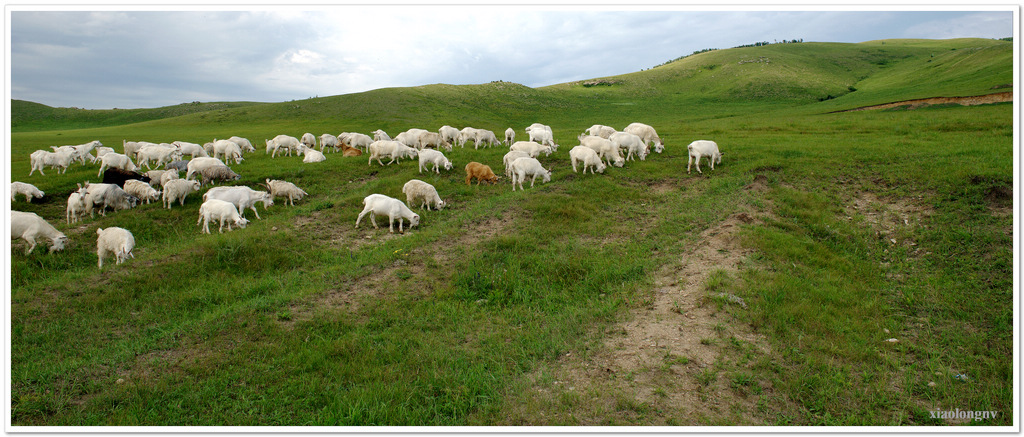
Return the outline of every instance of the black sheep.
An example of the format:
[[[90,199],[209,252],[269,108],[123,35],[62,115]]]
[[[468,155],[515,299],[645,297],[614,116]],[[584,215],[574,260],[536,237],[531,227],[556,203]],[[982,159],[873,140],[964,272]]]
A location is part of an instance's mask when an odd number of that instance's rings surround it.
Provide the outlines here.
[[[104,171],[102,181],[104,183],[111,184],[115,184],[123,188],[125,181],[134,179],[149,183],[151,180],[149,177],[134,171],[127,171],[117,168],[110,168]]]

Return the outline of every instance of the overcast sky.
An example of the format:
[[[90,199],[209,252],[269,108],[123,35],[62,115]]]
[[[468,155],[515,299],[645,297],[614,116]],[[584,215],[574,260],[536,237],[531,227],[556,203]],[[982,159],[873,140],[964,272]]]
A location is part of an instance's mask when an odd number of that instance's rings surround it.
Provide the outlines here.
[[[505,80],[534,87],[638,71],[705,48],[727,48],[755,42],[802,38],[806,42],[856,42],[894,38],[1013,37],[1013,13],[1008,11],[854,11],[783,11],[620,10],[579,6],[542,9],[517,6],[461,6],[453,7],[431,6],[339,6],[299,12],[277,9],[221,11],[36,11],[12,8],[10,14],[10,97],[58,107],[77,107],[93,109],[158,107],[194,101],[249,101],[274,102],[435,83],[468,84]]]

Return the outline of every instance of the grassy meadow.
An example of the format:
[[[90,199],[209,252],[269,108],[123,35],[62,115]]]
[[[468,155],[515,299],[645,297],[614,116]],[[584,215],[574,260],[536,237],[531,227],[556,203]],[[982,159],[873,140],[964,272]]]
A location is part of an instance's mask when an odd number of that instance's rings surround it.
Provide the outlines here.
[[[716,272],[702,289],[707,305],[718,305],[726,322],[765,337],[766,348],[748,348],[735,338],[721,338],[722,361],[670,374],[734,397],[751,425],[1011,425],[1013,385],[1013,105],[1008,103],[976,106],[943,105],[914,110],[836,111],[912,98],[985,95],[1012,84],[1012,42],[971,39],[946,41],[892,40],[853,44],[801,43],[712,51],[637,73],[607,78],[611,85],[562,84],[535,89],[507,82],[460,86],[438,84],[278,103],[207,103],[149,110],[85,111],[12,101],[11,180],[32,183],[48,194],[41,201],[12,203],[12,209],[38,213],[70,238],[63,252],[24,254],[23,242],[11,240],[11,423],[16,426],[687,425],[734,425],[729,413],[679,417],[668,401],[639,400],[626,390],[612,409],[593,408],[596,397],[566,393],[558,406],[530,402],[537,378],[567,356],[601,352],[607,333],[654,299],[658,272],[687,258],[705,231],[742,212],[762,217],[738,230],[747,258],[739,272]],[[156,203],[68,224],[64,220],[67,195],[82,181],[98,181],[96,165],[73,165],[65,174],[29,175],[28,155],[34,150],[98,140],[120,152],[122,140],[206,142],[234,135],[249,138],[257,150],[232,168],[254,189],[266,178],[290,180],[310,194],[292,207],[278,201],[245,229],[203,236],[195,222],[202,193],[169,210]],[[264,140],[279,134],[362,132],[473,126],[501,134],[510,126],[525,140],[524,128],[535,121],[551,126],[560,149],[540,162],[553,172],[551,182],[513,192],[508,183],[466,186],[463,168],[470,160],[488,164],[499,174],[506,148],[457,148],[448,154],[454,170],[420,174],[414,160],[385,166],[331,153],[318,165],[264,154]],[[621,128],[636,120],[656,127],[666,151],[596,175],[572,173],[568,155],[578,134],[595,123]],[[402,235],[355,222],[365,196],[376,192],[405,200],[400,187],[414,177],[434,185],[449,207],[422,212],[420,225]],[[136,236],[135,260],[96,269],[96,227],[125,227]],[[688,142],[713,139],[724,153],[721,165],[686,174]],[[929,410],[999,411],[995,420],[954,422],[930,418]],[[743,298],[744,307],[709,297],[722,291]]]

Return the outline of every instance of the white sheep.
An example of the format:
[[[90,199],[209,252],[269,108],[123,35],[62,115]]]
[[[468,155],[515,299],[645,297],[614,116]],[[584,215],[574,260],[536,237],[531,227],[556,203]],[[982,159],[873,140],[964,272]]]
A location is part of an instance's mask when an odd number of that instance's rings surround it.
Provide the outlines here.
[[[457,145],[460,147],[465,147],[465,143],[470,140],[475,140],[478,129],[471,127],[465,127],[461,129],[457,140]]]
[[[86,189],[81,184],[77,184],[78,189],[70,194],[67,201],[66,214],[66,220],[68,224],[77,223],[84,215],[88,209],[85,201]]]
[[[128,194],[119,186],[115,184],[101,183],[90,184],[87,180],[84,185],[85,189],[85,203],[90,212],[90,216],[93,217],[98,206],[101,215],[105,217],[105,211],[108,207],[115,211],[131,209],[136,206],[138,199]]]
[[[197,226],[202,223],[202,232],[210,234],[208,226],[209,222],[216,219],[220,224],[219,232],[222,233],[224,224],[227,223],[230,232],[232,223],[241,228],[245,228],[249,221],[240,216],[236,207],[232,203],[216,199],[211,199],[204,202],[199,209],[199,220],[197,220]]]
[[[422,173],[423,169],[429,165],[427,164],[433,164],[436,173],[440,174],[440,168],[442,167],[446,170],[451,170],[453,166],[451,162],[446,158],[442,152],[431,149],[423,149],[418,152],[419,164],[419,172]]]
[[[228,140],[236,143],[243,152],[254,152],[255,150],[250,141],[246,138],[235,136],[231,136]]]
[[[109,255],[113,255],[118,265],[130,258],[134,258],[132,252],[135,246],[135,239],[131,232],[125,229],[118,227],[109,227],[105,229],[103,228],[97,228],[97,245],[98,267],[102,268],[104,258]]]
[[[31,198],[41,198],[44,196],[44,192],[38,189],[38,188],[31,184],[16,181],[11,183],[11,201],[16,202],[16,195],[20,194],[25,196],[27,202],[31,202]]]
[[[519,141],[514,143],[510,147],[510,151],[521,151],[530,155],[530,157],[534,158],[538,157],[541,152],[548,156],[552,153],[552,148],[546,145],[542,145],[531,141]]]
[[[514,142],[515,138],[515,130],[510,127],[506,129],[505,134],[504,145],[509,146]]]
[[[614,165],[621,168],[624,164],[624,160],[619,153],[618,147],[609,140],[596,136],[581,136],[578,139],[582,145],[590,148],[594,150],[610,165]]]
[[[179,179],[179,171],[175,169],[170,169],[163,172],[160,177],[158,183],[161,187],[168,181],[175,179]],[[156,180],[151,180],[152,183]]]
[[[155,160],[155,166],[159,166],[182,158],[182,154],[177,148],[167,147],[161,145],[141,147],[135,154],[138,167],[145,165],[147,169],[151,169],[149,162]]]
[[[445,201],[441,200],[435,188],[430,184],[417,179],[409,180],[403,187],[402,191],[407,197],[407,205],[415,205],[418,201],[422,210],[425,207],[429,211],[432,205],[438,210],[442,209],[445,205]]]
[[[177,200],[182,207],[188,194],[198,191],[202,185],[199,180],[177,179],[173,180],[165,181],[163,185],[163,194],[162,196],[163,204],[167,209],[171,209],[171,204]]]
[[[393,140],[403,144],[410,147],[419,148],[419,139],[420,135],[429,132],[425,130],[417,128],[412,128],[395,136]]]
[[[456,144],[459,138],[460,134],[459,130],[451,126],[446,125],[439,128],[438,132],[441,136],[443,141],[451,145]]]
[[[522,182],[526,176],[532,176],[531,183],[532,188],[537,177],[541,175],[543,183],[550,182],[551,172],[545,169],[537,159],[529,157],[518,158],[512,162],[510,169],[512,176],[512,186],[514,192],[517,182],[521,191],[523,189]]]
[[[412,158],[419,155],[416,149],[405,145],[397,141],[382,140],[371,143],[368,148],[369,154],[368,165],[370,165],[375,158],[382,167],[384,165],[379,158],[384,157],[390,157],[389,165],[398,160],[400,163],[400,159],[406,157]]]
[[[102,156],[100,169],[98,173],[98,177],[102,176],[104,170],[108,168],[118,168],[127,171],[135,171],[139,169],[131,159],[126,155],[114,153],[108,153]]]
[[[597,152],[590,148],[582,145],[579,145],[570,150],[569,154],[574,172],[577,172],[577,162],[582,162],[583,172],[585,174],[588,167],[594,167],[590,169],[592,173],[597,172],[603,173],[606,168],[606,164],[601,159]]]
[[[632,160],[634,154],[638,156],[642,162],[645,159],[648,153],[647,147],[639,136],[626,132],[615,132],[607,138],[620,150],[626,150],[627,152],[626,160]]]
[[[158,200],[163,192],[157,190],[148,183],[138,180],[132,179],[124,182],[123,188],[126,193],[139,199],[139,200],[143,200],[148,204],[152,201]]]
[[[102,158],[102,156],[108,153],[116,153],[114,149],[110,147],[96,147],[95,149],[96,153],[95,158],[97,159]]]
[[[553,136],[553,132],[549,126],[537,124],[536,123],[525,129],[529,136],[529,141],[534,142],[551,147],[553,151],[557,151],[559,145],[554,142]]]
[[[497,139],[497,138],[493,131],[488,130],[484,129],[475,129],[474,145],[474,149],[478,149],[482,144],[486,147],[496,146],[501,143]]]
[[[440,134],[435,132],[421,132],[417,139],[417,143],[415,147],[420,150],[428,148],[443,149],[446,151],[452,151],[452,145],[444,140]]]
[[[339,147],[340,147],[339,138],[331,134],[326,133],[319,136],[320,144],[319,148],[322,153],[324,150],[325,146],[329,146],[336,153]]]
[[[287,202],[292,206],[294,206],[294,200],[300,200],[309,193],[307,193],[292,183],[287,181],[266,179],[266,186],[272,197],[285,197]]]
[[[637,135],[643,140],[648,149],[648,154],[650,150],[650,143],[654,143],[654,150],[658,153],[662,153],[664,148],[662,141],[653,127],[642,123],[635,122],[627,126],[623,131]]]
[[[68,150],[64,149],[59,152],[51,152],[43,150],[38,150],[30,154],[30,167],[31,165],[30,176],[37,170],[45,176],[43,171],[44,167],[54,167],[58,169],[58,173],[64,173],[75,158],[73,150]]]
[[[187,163],[185,179],[190,179],[195,174],[201,173],[203,169],[220,166],[227,166],[224,162],[217,158],[213,157],[200,157],[198,158],[194,158]]]
[[[589,135],[598,136],[607,139],[617,131],[613,128],[608,126],[596,124],[584,131],[584,135]]]
[[[397,218],[399,225],[399,231],[404,233],[403,224],[403,219],[410,222],[410,228],[418,225],[420,216],[411,211],[406,204],[397,199],[392,198],[381,194],[372,194],[364,198],[364,208],[357,218],[356,225],[357,229],[361,220],[368,212],[375,229],[379,227],[375,220],[375,215],[387,215],[389,219],[389,229],[392,234],[394,232],[393,225]]]
[[[236,206],[240,216],[244,217],[244,212],[247,208],[252,210],[258,219],[261,219],[255,206],[256,203],[262,202],[265,210],[273,204],[273,197],[269,192],[263,191],[257,191],[245,186],[233,186],[231,187],[217,187],[209,189],[203,196],[203,200],[217,199],[229,202]]]
[[[67,237],[35,213],[15,211],[11,211],[11,240],[20,238],[26,241],[30,245],[25,253],[27,255],[31,253],[37,245],[37,239],[42,238],[51,240],[51,245],[48,252],[58,251],[63,249],[67,240]]]
[[[211,143],[208,143],[204,146],[213,158],[223,157],[223,161],[227,161],[233,159],[237,165],[244,160],[241,147],[233,141],[227,140],[215,140]]]
[[[712,171],[717,161],[720,165],[722,155],[718,148],[717,143],[709,140],[695,140],[687,146],[689,157],[687,169],[687,173],[690,173],[691,165],[695,162],[698,173],[702,173],[699,167],[700,160],[704,156],[708,156]]]
[[[192,158],[199,157],[207,157],[208,155],[203,146],[199,145],[199,144],[181,141],[174,141],[170,143],[178,147],[178,149],[182,155],[188,155]]]
[[[511,174],[510,167],[512,162],[516,159],[522,157],[531,157],[529,153],[522,151],[518,150],[514,150],[509,152],[505,154],[503,158],[503,162],[505,169],[505,176],[510,178]]]
[[[270,153],[272,158],[280,151],[283,153],[287,153],[290,157],[293,150],[297,150],[298,146],[300,143],[298,139],[294,137],[282,134],[277,136],[270,140],[265,140],[267,148],[266,149],[266,153]]]
[[[378,141],[383,140],[387,141],[392,139],[386,132],[380,129],[379,129],[372,132],[374,141]],[[351,144],[349,145],[352,147],[356,147]]]
[[[303,134],[299,142],[309,148],[313,148],[316,147],[316,137],[311,133],[307,133],[309,132]]]
[[[326,159],[325,155],[321,152],[315,149],[302,145],[300,150],[302,155],[304,156],[303,161],[305,163],[316,163],[325,161]]]

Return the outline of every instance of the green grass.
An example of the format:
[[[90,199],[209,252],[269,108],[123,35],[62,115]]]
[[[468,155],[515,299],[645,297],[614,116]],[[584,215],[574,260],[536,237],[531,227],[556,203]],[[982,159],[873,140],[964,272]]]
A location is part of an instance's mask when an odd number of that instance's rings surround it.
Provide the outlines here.
[[[719,388],[759,397],[763,381],[794,403],[764,423],[856,425],[940,425],[926,412],[933,407],[1001,411],[994,425],[1008,425],[1012,416],[1012,214],[1012,105],[1005,104],[898,111],[828,112],[885,101],[949,93],[951,86],[977,93],[1011,81],[1009,43],[982,39],[845,44],[802,43],[709,52],[624,78],[621,85],[594,87],[570,84],[534,89],[504,82],[466,86],[434,85],[280,103],[209,108],[189,114],[75,112],[62,119],[33,104],[13,106],[12,179],[33,183],[48,194],[40,203],[12,203],[12,209],[37,212],[71,237],[66,251],[25,255],[16,241],[11,253],[12,424],[21,425],[455,425],[500,423],[511,399],[522,399],[526,376],[565,355],[598,348],[607,328],[652,296],[654,272],[684,256],[702,232],[739,211],[762,210],[770,219],[743,227],[742,240],[753,265],[740,274],[712,273],[703,291],[738,295],[750,306],[720,305],[734,319],[719,319],[708,344],[737,350],[746,366],[708,368],[695,375],[705,393]],[[65,175],[27,176],[30,151],[97,139],[119,150],[121,140],[204,142],[232,135],[247,136],[258,150],[234,169],[253,187],[266,178],[287,179],[311,194],[293,207],[275,204],[244,230],[202,236],[195,222],[200,195],[168,211],[155,203],[66,226],[63,201],[78,182],[96,179],[96,167],[75,165]],[[540,121],[553,127],[562,149],[541,161],[554,172],[551,182],[518,192],[506,184],[466,187],[461,167],[473,160],[501,169],[502,148],[452,150],[453,172],[420,175],[411,161],[385,167],[335,155],[317,166],[262,154],[262,137],[328,133],[470,125],[499,131]],[[654,125],[667,143],[666,152],[592,177],[571,173],[567,153],[577,134],[594,123],[622,127],[634,120]],[[400,237],[354,224],[364,196],[378,192],[401,198],[401,186],[412,177],[430,182],[450,207],[423,213],[420,226]],[[136,259],[96,270],[95,228],[121,225],[135,233]],[[685,143],[713,138],[726,154],[713,172],[685,174]],[[658,409],[623,393],[608,413],[611,424],[657,423]],[[769,340],[772,356],[759,358],[728,333],[725,323],[746,323]],[[875,212],[902,207],[911,211],[908,222],[879,228]],[[851,208],[866,193],[882,203],[870,212]],[[590,398],[582,393],[562,398],[553,408],[567,409]],[[767,192],[746,189],[758,175],[767,180]],[[690,358],[666,355],[663,366],[686,365]],[[737,62],[766,56],[771,64]],[[705,420],[728,425],[729,415]]]

